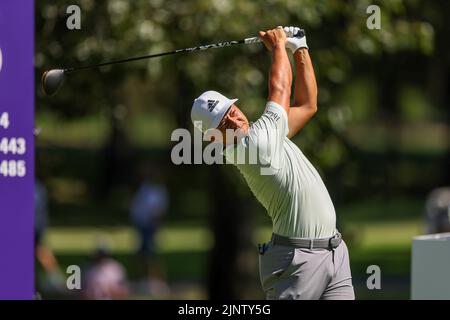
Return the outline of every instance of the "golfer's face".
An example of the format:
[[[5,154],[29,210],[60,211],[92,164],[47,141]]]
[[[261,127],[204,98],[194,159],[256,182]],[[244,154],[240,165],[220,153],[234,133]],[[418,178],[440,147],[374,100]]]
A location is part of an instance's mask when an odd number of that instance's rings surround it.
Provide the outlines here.
[[[239,130],[238,129],[244,130],[248,129],[248,121],[246,117],[242,111],[235,105],[233,104],[230,109],[224,117],[224,118],[226,122],[226,127],[229,129]]]
[[[249,126],[247,118],[244,114],[237,106],[233,104],[228,112],[227,112],[218,128],[223,134],[224,144],[234,143],[226,140],[226,130],[229,129],[235,130],[235,137],[234,142],[237,140],[236,135],[243,134],[247,132]]]

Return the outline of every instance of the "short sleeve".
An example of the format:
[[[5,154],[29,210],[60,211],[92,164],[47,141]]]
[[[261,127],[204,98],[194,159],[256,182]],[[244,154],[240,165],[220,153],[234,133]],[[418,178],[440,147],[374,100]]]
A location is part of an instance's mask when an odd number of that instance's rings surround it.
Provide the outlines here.
[[[265,112],[262,115],[256,122],[252,124],[249,130],[249,143],[257,147],[260,157],[264,160],[271,163],[272,166],[279,167],[284,141],[288,133],[288,117],[286,112],[283,107],[276,103],[271,101],[266,104]]]
[[[271,127],[276,129],[279,135],[278,137],[283,140],[287,136],[288,132],[288,116],[284,108],[280,105],[274,102],[270,101],[266,105],[265,110],[261,118],[267,118]]]

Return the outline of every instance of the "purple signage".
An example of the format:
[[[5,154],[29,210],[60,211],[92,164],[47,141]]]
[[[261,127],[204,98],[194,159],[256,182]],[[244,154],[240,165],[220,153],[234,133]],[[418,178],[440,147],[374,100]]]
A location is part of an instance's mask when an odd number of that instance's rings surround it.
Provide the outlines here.
[[[33,299],[34,290],[34,140],[33,132],[34,128],[34,0],[0,0],[0,7],[0,299]]]

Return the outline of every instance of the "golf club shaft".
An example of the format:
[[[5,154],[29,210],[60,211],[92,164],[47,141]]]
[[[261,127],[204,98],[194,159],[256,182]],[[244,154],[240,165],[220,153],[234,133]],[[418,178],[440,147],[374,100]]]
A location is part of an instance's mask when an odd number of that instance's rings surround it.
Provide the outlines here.
[[[257,37],[252,37],[240,40],[230,41],[213,44],[205,45],[189,48],[180,49],[168,52],[161,53],[149,55],[135,57],[124,59],[107,62],[91,65],[78,67],[68,68],[64,69],[64,73],[68,74],[76,71],[95,68],[114,64],[118,64],[123,63],[140,60],[153,58],[181,53],[187,53],[196,51],[200,51],[215,48],[219,48],[231,46],[239,44],[249,44],[261,42],[261,40]]]

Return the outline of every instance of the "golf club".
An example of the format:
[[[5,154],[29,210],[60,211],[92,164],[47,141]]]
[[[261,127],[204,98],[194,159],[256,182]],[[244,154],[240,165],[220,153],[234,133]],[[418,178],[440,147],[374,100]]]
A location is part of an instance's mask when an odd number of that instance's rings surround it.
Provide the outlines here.
[[[205,45],[189,48],[180,49],[172,51],[149,55],[135,57],[118,60],[85,66],[65,68],[61,69],[54,69],[44,72],[41,79],[42,85],[42,89],[45,95],[48,96],[55,94],[62,84],[65,75],[78,71],[91,69],[109,65],[117,64],[140,60],[182,53],[187,53],[215,48],[220,48],[240,44],[249,44],[262,42],[257,36],[240,40],[223,42],[214,44]]]

